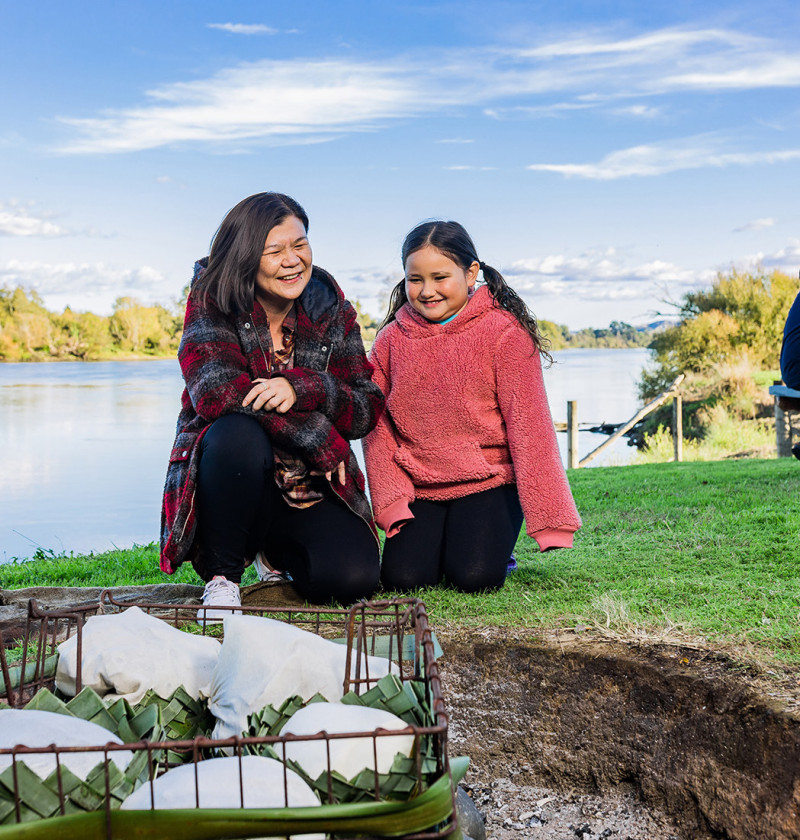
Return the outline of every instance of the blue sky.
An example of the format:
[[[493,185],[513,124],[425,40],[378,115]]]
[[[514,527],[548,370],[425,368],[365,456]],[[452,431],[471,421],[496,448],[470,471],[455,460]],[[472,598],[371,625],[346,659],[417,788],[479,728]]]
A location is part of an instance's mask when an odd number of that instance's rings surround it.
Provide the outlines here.
[[[762,266],[796,273],[800,267],[800,52],[800,5],[792,0],[737,3],[669,2],[315,2],[53,2],[0,2],[1,68],[4,80],[0,129],[0,285],[37,289],[48,306],[108,312],[119,295],[164,302],[177,298],[225,212],[242,197],[266,189],[293,194],[309,212],[315,261],[334,273],[347,293],[379,315],[387,286],[400,276],[399,249],[406,231],[426,217],[459,219],[473,235],[483,260],[501,269],[539,317],[578,327],[607,325],[613,318],[641,324],[690,289],[708,285],[719,270]]]

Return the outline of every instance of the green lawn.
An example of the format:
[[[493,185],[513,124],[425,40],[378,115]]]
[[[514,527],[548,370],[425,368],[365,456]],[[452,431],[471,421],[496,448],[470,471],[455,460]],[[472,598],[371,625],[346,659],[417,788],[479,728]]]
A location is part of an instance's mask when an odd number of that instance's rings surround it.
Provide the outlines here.
[[[673,635],[703,637],[713,643],[773,655],[787,664],[800,664],[800,584],[797,558],[800,533],[800,463],[793,459],[647,465],[575,470],[569,476],[585,526],[577,533],[574,550],[540,554],[533,541],[523,535],[517,545],[518,568],[500,592],[470,597],[443,589],[420,590],[435,623],[551,628],[603,625],[610,633],[658,635],[668,628]],[[15,588],[36,585],[108,586],[165,582],[201,582],[188,567],[170,579],[159,572],[155,545],[85,557],[71,556],[39,559],[0,566],[0,588]]]

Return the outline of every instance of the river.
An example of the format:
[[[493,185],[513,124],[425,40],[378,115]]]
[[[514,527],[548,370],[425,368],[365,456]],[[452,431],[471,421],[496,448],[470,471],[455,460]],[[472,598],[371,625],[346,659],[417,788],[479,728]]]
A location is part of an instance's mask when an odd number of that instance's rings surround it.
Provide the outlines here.
[[[151,542],[158,538],[161,492],[183,384],[177,362],[169,359],[135,362],[102,362],[0,363],[0,561],[33,556],[36,551],[87,553]],[[544,373],[553,420],[565,422],[567,400],[578,400],[579,421],[622,422],[632,416],[638,407],[636,383],[649,351],[637,350],[567,350],[556,353],[557,363]],[[625,464],[633,452],[620,440],[592,465]],[[581,457],[607,438],[603,435],[580,432],[579,439]],[[558,434],[562,458],[566,459],[566,434]]]

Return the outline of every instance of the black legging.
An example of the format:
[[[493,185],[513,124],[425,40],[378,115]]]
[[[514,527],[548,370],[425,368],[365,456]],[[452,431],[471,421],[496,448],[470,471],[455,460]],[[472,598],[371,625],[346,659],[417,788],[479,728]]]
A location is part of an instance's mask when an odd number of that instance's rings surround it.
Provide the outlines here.
[[[465,592],[474,592],[502,587],[505,578],[508,561],[520,532],[523,516],[515,484],[500,487],[448,501],[417,500],[409,506],[415,518],[406,523],[396,535],[386,539],[383,554],[381,577],[384,588],[394,591],[406,591],[425,586],[435,586],[443,580],[449,585]]]
[[[285,501],[274,481],[274,458],[270,438],[254,418],[241,414],[229,414],[214,422],[202,440],[197,490],[199,557],[195,567],[205,581],[218,574],[238,583],[243,573],[245,558],[251,558],[261,549],[272,566],[291,573],[296,590],[310,603],[326,604],[335,601],[346,605],[373,594],[379,583],[378,544],[366,523],[328,489],[323,500],[306,509],[291,508]]]

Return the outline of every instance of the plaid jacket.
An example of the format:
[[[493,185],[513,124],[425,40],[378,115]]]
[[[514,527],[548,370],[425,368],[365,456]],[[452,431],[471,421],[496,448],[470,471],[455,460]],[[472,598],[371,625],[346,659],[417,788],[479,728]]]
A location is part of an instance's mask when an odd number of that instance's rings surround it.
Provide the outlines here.
[[[263,309],[257,304],[251,314],[225,316],[212,301],[190,291],[178,356],[186,385],[166,477],[161,520],[161,570],[172,575],[182,562],[193,559],[196,552],[197,513],[195,498],[201,439],[214,420],[225,414],[238,411],[255,417],[277,446],[299,455],[312,469],[331,471],[343,460],[347,465],[346,484],[332,483],[332,488],[342,500],[376,532],[366,495],[364,479],[348,441],[361,438],[374,427],[384,407],[384,396],[371,379],[372,367],[366,358],[355,311],[330,274],[315,266],[310,281],[298,301],[294,368],[283,373],[298,394],[296,404],[285,414],[252,410],[241,405],[253,379],[270,377],[257,335],[270,329]],[[195,265],[195,279],[205,267],[205,260]]]

